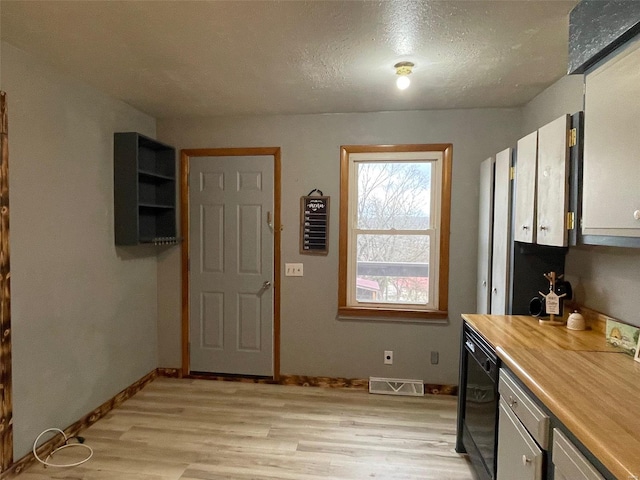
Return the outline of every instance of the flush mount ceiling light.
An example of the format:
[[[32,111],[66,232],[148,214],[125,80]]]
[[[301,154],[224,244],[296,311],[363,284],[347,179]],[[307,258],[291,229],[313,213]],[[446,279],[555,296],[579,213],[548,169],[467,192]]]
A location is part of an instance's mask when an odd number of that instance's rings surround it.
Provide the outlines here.
[[[403,61],[405,62],[400,62],[394,65],[394,67],[396,70],[396,75],[398,75],[396,82],[398,89],[403,90],[407,88],[410,84],[409,76],[412,72],[413,67],[415,66],[413,62]]]

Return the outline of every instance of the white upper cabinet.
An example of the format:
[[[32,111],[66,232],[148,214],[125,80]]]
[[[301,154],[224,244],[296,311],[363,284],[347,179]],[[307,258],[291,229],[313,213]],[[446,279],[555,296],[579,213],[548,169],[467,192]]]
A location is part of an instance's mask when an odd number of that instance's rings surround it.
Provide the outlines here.
[[[493,229],[493,220],[494,158],[491,157],[482,162],[480,169],[479,215],[478,271],[477,300],[477,313],[481,313],[485,314],[490,313],[490,306],[491,298],[490,294],[491,286],[491,261],[493,241],[492,233]]]
[[[491,284],[491,314],[506,314],[508,309],[510,271],[509,273],[511,242],[511,202],[512,196],[511,181],[512,149],[508,148],[497,154],[495,160],[494,210],[493,233]]]
[[[570,124],[570,118],[568,114],[563,116],[548,124],[538,130],[537,206],[536,219],[537,226],[536,243],[541,245],[558,246],[568,246],[567,216],[569,199],[569,147],[568,136]]]
[[[569,171],[570,167],[569,146],[570,115],[564,115],[518,141],[515,180],[515,185],[514,240],[527,243],[535,243],[542,245],[563,247],[568,245],[567,217],[569,198]]]
[[[536,186],[537,164],[538,132],[534,131],[517,142],[517,163],[515,177],[515,187],[516,195],[514,225],[514,240],[527,243],[535,243],[536,223],[535,224],[536,213]]]
[[[585,118],[582,231],[583,235],[595,235],[619,237],[640,237],[640,38],[628,45],[613,57],[606,60],[586,75],[585,108]]]

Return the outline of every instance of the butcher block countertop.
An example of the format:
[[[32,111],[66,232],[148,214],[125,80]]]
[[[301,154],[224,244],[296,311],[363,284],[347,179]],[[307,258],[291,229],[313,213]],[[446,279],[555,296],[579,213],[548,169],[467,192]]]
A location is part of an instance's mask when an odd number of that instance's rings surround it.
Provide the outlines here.
[[[499,357],[539,399],[611,473],[621,480],[640,478],[640,364],[617,348],[607,345],[604,334],[590,330],[582,331],[571,331],[564,327],[541,326],[535,318],[527,316],[510,316],[471,314],[462,314],[463,318],[495,348]]]

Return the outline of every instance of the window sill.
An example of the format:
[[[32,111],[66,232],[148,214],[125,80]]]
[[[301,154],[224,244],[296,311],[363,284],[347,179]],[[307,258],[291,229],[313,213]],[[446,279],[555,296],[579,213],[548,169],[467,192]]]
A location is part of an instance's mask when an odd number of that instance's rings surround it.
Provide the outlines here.
[[[356,307],[338,307],[338,318],[348,320],[370,320],[389,321],[425,323],[448,323],[448,311],[424,310],[426,311],[412,310],[390,309],[376,309]]]

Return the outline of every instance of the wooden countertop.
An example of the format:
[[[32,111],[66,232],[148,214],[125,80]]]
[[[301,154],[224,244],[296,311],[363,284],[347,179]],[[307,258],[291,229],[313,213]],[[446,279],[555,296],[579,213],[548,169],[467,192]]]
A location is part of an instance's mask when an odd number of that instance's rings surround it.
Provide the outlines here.
[[[540,326],[536,318],[525,316],[505,316],[470,314],[462,314],[463,318],[495,348],[499,357],[519,378],[610,472],[621,480],[640,478],[640,364],[617,348],[607,345],[604,334],[592,331],[572,331],[562,327]]]

